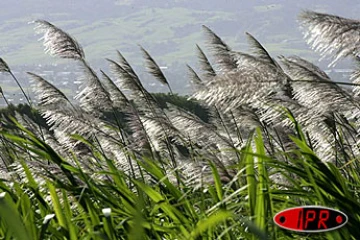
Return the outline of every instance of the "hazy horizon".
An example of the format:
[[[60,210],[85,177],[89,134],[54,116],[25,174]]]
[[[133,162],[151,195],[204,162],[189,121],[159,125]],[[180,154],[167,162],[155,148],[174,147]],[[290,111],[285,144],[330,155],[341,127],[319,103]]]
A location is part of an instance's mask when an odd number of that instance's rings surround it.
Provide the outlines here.
[[[222,38],[232,49],[245,52],[249,50],[245,33],[248,32],[255,36],[274,58],[280,55],[298,55],[305,58],[326,70],[329,61],[318,61],[319,57],[305,42],[297,21],[298,15],[306,9],[333,14],[356,19],[360,3],[353,1],[289,1],[281,0],[267,1],[263,0],[249,1],[218,1],[212,0],[205,2],[198,0],[179,0],[175,1],[157,0],[153,1],[139,0],[116,1],[112,0],[97,1],[93,0],[81,1],[66,0],[62,1],[36,0],[31,1],[19,0],[15,1],[5,0],[2,4],[3,10],[0,16],[0,55],[18,75],[21,83],[28,87],[26,72],[30,71],[41,74],[63,90],[74,94],[78,89],[76,75],[69,77],[64,73],[74,66],[72,62],[50,56],[44,52],[43,44],[37,40],[41,37],[35,34],[34,25],[28,23],[38,19],[47,20],[73,36],[83,46],[86,58],[95,70],[107,70],[106,58],[117,59],[116,49],[121,51],[142,78],[146,87],[152,91],[167,91],[165,87],[155,81],[146,72],[143,59],[138,44],[147,49],[160,66],[169,67],[164,70],[175,92],[186,94],[191,90],[186,73],[186,63],[197,69],[196,44],[206,49],[206,37],[202,30],[202,25],[206,25]],[[19,94],[19,90],[7,76],[2,74],[0,78],[1,85],[6,92],[15,96]],[[337,67],[346,68],[352,64],[348,61],[341,61]],[[51,64],[58,66],[41,67],[40,66]],[[344,75],[337,74],[337,78],[343,79]]]
[[[141,44],[162,63],[185,62],[192,62],[195,57],[195,44],[204,45],[206,39],[201,30],[202,25],[208,26],[236,50],[247,51],[245,32],[250,32],[273,54],[295,54],[316,59],[317,55],[312,52],[302,39],[302,35],[297,23],[297,16],[302,10],[307,9],[339,15],[350,18],[356,18],[360,4],[353,1],[286,1],[282,0],[272,1],[220,1],[210,0],[205,4],[201,1],[195,1],[181,0],[170,2],[163,0],[148,1],[144,0],[128,0],[124,1],[106,0],[102,1],[88,0],[76,1],[68,0],[60,1],[39,0],[27,1],[23,0],[13,1],[6,0],[2,2],[3,11],[0,15],[0,30],[2,34],[0,38],[0,56],[7,60],[10,65],[43,63],[60,61],[44,54],[42,46],[33,30],[34,26],[27,23],[37,19],[43,19],[51,22],[69,33],[83,45],[88,60],[97,63],[107,57],[114,57],[116,48],[121,51],[138,66],[141,56],[137,44]]]

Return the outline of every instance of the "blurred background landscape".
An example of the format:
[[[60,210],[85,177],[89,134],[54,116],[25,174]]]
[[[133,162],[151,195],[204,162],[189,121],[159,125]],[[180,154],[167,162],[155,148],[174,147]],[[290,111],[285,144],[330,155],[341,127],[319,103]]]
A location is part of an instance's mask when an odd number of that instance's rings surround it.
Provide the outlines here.
[[[42,45],[29,22],[39,19],[47,20],[71,34],[84,48],[86,57],[95,70],[108,70],[105,58],[116,58],[116,50],[122,52],[140,76],[146,88],[152,92],[166,92],[167,88],[161,85],[145,72],[144,64],[138,44],[147,49],[161,67],[168,78],[174,91],[182,95],[189,94],[191,90],[186,73],[186,64],[196,67],[195,44],[205,47],[206,39],[200,26],[206,25],[221,37],[235,50],[246,52],[248,48],[244,32],[249,32],[258,39],[273,56],[295,54],[314,62],[338,81],[346,81],[350,73],[348,69],[352,63],[344,61],[337,64],[335,68],[328,69],[328,61],[318,61],[319,57],[307,45],[297,22],[297,16],[302,10],[307,9],[357,19],[360,1],[317,1],[305,0],[301,1],[269,0],[244,1],[234,0],[219,1],[215,0],[177,0],[173,1],[161,0],[76,0],[64,0],[60,1],[44,0],[2,0],[2,10],[0,16],[0,55],[8,64],[25,88],[29,85],[25,71],[31,71],[42,76],[71,96],[76,94],[81,83],[77,78],[82,72],[71,62],[52,57],[44,53]],[[0,74],[0,85],[10,102],[17,103],[25,101],[9,75]],[[0,104],[5,105],[4,101],[0,98]]]

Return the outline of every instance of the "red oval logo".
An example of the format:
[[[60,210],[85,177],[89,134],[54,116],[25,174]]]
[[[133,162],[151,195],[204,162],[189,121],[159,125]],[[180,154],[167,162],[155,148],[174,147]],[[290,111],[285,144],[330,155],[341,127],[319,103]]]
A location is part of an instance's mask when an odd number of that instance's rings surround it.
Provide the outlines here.
[[[348,219],[347,215],[337,210],[325,207],[319,206],[300,206],[302,207],[297,207],[286,209],[278,213],[274,217],[274,222],[280,227],[289,230],[293,231],[310,233],[331,231],[343,227],[347,223]]]

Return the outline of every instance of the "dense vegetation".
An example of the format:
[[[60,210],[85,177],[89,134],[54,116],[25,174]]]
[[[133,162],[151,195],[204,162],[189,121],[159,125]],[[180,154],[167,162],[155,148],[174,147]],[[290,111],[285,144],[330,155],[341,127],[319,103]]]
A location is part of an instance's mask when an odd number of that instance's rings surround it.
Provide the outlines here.
[[[186,96],[181,96],[176,94],[156,93],[152,93],[152,96],[156,99],[161,109],[166,109],[168,105],[166,104],[171,104],[179,107],[198,116],[202,120],[205,122],[209,122],[209,114],[206,108],[193,100],[188,100]],[[15,105],[10,103],[4,108],[0,108],[0,115],[4,117],[8,120],[10,120],[10,117],[16,117],[16,114],[24,115],[31,120],[45,128],[49,129],[51,127],[46,124],[46,119],[44,119],[36,108],[32,108],[27,104],[21,104]],[[115,123],[116,121],[112,112],[104,112],[101,118],[108,121]],[[125,113],[121,112],[121,109],[117,109],[117,112],[120,122],[124,122],[128,120],[126,117]]]
[[[117,60],[107,59],[112,70],[111,75],[102,71],[100,77],[86,61],[84,52],[80,44],[64,31],[44,20],[38,20],[36,29],[43,34],[45,50],[56,57],[72,59],[82,70],[85,84],[73,101],[42,77],[33,73],[29,73],[37,99],[37,106],[27,98],[30,107],[19,107],[20,114],[13,111],[13,106],[2,112],[0,143],[1,171],[0,192],[0,236],[5,239],[129,239],[360,239],[359,164],[359,147],[358,134],[360,129],[359,86],[359,72],[355,71],[352,78],[352,89],[342,87],[313,64],[297,56],[272,58],[261,44],[251,35],[247,34],[251,48],[251,53],[234,51],[218,36],[206,27],[212,59],[208,59],[204,51],[198,47],[201,75],[188,66],[190,76],[196,90],[189,101],[173,94],[167,78],[147,51],[141,47],[148,72],[170,89],[168,95],[151,95],[143,86],[137,74],[119,51]],[[360,48],[360,22],[313,12],[304,12],[299,19],[307,31],[308,42],[325,56],[332,55],[335,63],[342,57],[350,57],[359,62]],[[277,228],[272,219],[276,213],[286,208],[300,205],[323,205],[341,210],[348,215],[349,221],[345,227],[328,233],[300,234]],[[4,60],[0,58],[0,72],[8,74],[18,83],[16,77]]]

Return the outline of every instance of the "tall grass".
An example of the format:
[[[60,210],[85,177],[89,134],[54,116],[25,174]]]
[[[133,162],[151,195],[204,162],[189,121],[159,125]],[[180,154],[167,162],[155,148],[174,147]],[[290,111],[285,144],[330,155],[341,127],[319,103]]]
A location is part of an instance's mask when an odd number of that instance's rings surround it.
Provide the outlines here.
[[[167,108],[163,108],[164,103],[147,91],[138,76],[124,56],[118,51],[118,60],[108,60],[112,71],[111,76],[102,71],[102,79],[86,61],[84,52],[80,44],[66,32],[46,21],[34,21],[43,34],[45,48],[50,54],[73,61],[81,68],[85,85],[75,99],[71,100],[52,84],[37,74],[29,73],[38,101],[37,109],[47,121],[47,128],[25,115],[3,116],[0,135],[2,168],[0,186],[0,238],[9,239],[213,239],[360,239],[359,171],[358,122],[359,111],[356,83],[353,92],[341,87],[316,66],[298,57],[281,57],[278,63],[254,37],[247,33],[251,47],[251,53],[235,52],[209,28],[203,27],[209,39],[208,46],[213,58],[209,58],[201,48],[197,45],[201,74],[197,74],[191,67],[189,76],[197,88],[192,97],[209,110],[208,122],[178,105],[167,103]],[[332,232],[317,234],[300,234],[278,228],[272,220],[274,215],[283,209],[301,205],[322,205],[341,210],[349,216],[349,223],[342,228]],[[313,30],[324,27],[322,22],[327,22],[344,44],[343,48],[352,47],[347,40],[353,36],[340,28],[347,21],[334,16],[307,12],[300,17],[305,25],[314,33],[315,43],[333,41]],[[148,52],[141,48],[149,73],[171,90],[170,83]],[[3,60],[0,69],[10,69]]]

